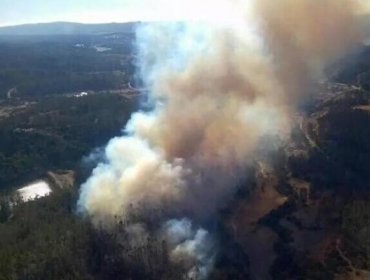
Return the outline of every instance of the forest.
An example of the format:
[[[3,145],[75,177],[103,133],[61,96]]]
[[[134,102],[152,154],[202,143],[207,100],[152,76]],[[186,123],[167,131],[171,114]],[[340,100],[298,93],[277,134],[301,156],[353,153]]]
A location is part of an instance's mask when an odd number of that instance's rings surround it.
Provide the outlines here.
[[[118,34],[92,35],[72,35],[32,36],[0,36],[0,98],[6,98],[9,91],[14,88],[17,96],[28,97],[34,97],[55,94],[71,93],[85,91],[98,91],[123,88],[131,79],[135,71],[134,60],[133,34],[129,33]]]

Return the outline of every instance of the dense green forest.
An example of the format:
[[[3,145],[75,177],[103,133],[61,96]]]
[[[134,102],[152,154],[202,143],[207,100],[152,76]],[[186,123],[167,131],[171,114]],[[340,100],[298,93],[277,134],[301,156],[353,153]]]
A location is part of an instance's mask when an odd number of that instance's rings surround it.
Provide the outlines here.
[[[105,145],[112,136],[120,134],[122,128],[130,116],[136,105],[134,100],[129,100],[121,95],[108,94],[94,94],[80,98],[63,96],[52,96],[41,98],[38,102],[29,105],[11,116],[0,121],[0,189],[8,188],[31,179],[36,179],[48,170],[55,169],[74,169],[79,163],[82,157],[88,155],[94,148]]]
[[[94,148],[104,145],[113,135],[118,135],[135,107],[136,101],[122,95],[108,93],[114,90],[126,89],[134,74],[133,37],[132,28],[131,32],[94,34],[20,36],[0,36],[0,189],[7,189],[37,178],[50,169],[67,168],[72,169],[78,164],[82,157],[88,155]],[[83,91],[88,91],[89,95],[78,99],[74,96]]]
[[[24,97],[37,96],[84,91],[98,91],[123,88],[131,79],[134,73],[134,62],[132,41],[134,34],[124,34],[92,35],[79,35],[69,36],[65,35],[43,36],[0,36],[0,98],[6,98],[8,93],[12,88],[16,89],[16,95]]]

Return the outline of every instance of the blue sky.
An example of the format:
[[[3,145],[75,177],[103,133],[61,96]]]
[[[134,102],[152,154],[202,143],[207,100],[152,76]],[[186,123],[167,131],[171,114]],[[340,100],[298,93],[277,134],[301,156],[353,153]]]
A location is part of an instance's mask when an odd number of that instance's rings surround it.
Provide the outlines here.
[[[127,0],[0,0],[0,26],[30,23],[57,21],[70,21],[90,23],[103,22],[123,22],[139,20],[165,20],[203,17],[209,13],[210,3],[214,8],[216,2],[221,2],[226,0]],[[219,11],[224,10],[221,4]]]

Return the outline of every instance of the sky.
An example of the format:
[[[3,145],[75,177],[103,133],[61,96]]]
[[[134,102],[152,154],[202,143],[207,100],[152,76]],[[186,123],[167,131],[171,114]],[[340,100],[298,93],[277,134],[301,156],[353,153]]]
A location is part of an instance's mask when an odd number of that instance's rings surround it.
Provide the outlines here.
[[[13,25],[28,23],[37,23],[44,22],[65,21],[89,23],[119,22],[165,20],[202,19],[231,20],[235,11],[230,10],[230,2],[241,1],[246,4],[252,0],[150,0],[0,0],[0,26]],[[370,0],[358,0],[365,4],[370,8]]]
[[[87,23],[119,22],[155,20],[201,19],[206,18],[212,14],[212,18],[225,17],[225,12],[228,0],[0,0],[0,26],[13,25],[28,23],[34,23],[60,21],[67,21]],[[213,7],[212,11],[210,14],[209,6]]]

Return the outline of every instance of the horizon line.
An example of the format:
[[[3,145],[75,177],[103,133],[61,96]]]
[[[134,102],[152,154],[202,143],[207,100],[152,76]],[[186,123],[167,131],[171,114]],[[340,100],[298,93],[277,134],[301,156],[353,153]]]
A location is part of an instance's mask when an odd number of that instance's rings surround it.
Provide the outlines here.
[[[34,25],[53,24],[61,23],[72,24],[90,25],[109,24],[122,24],[131,23],[150,22],[159,22],[159,20],[152,20],[148,21],[144,20],[137,20],[121,21],[117,21],[97,22],[81,22],[75,21],[61,20],[57,20],[55,21],[37,22],[33,22],[14,24],[4,24],[4,25],[0,23],[0,28],[7,27],[16,27],[30,25]]]

